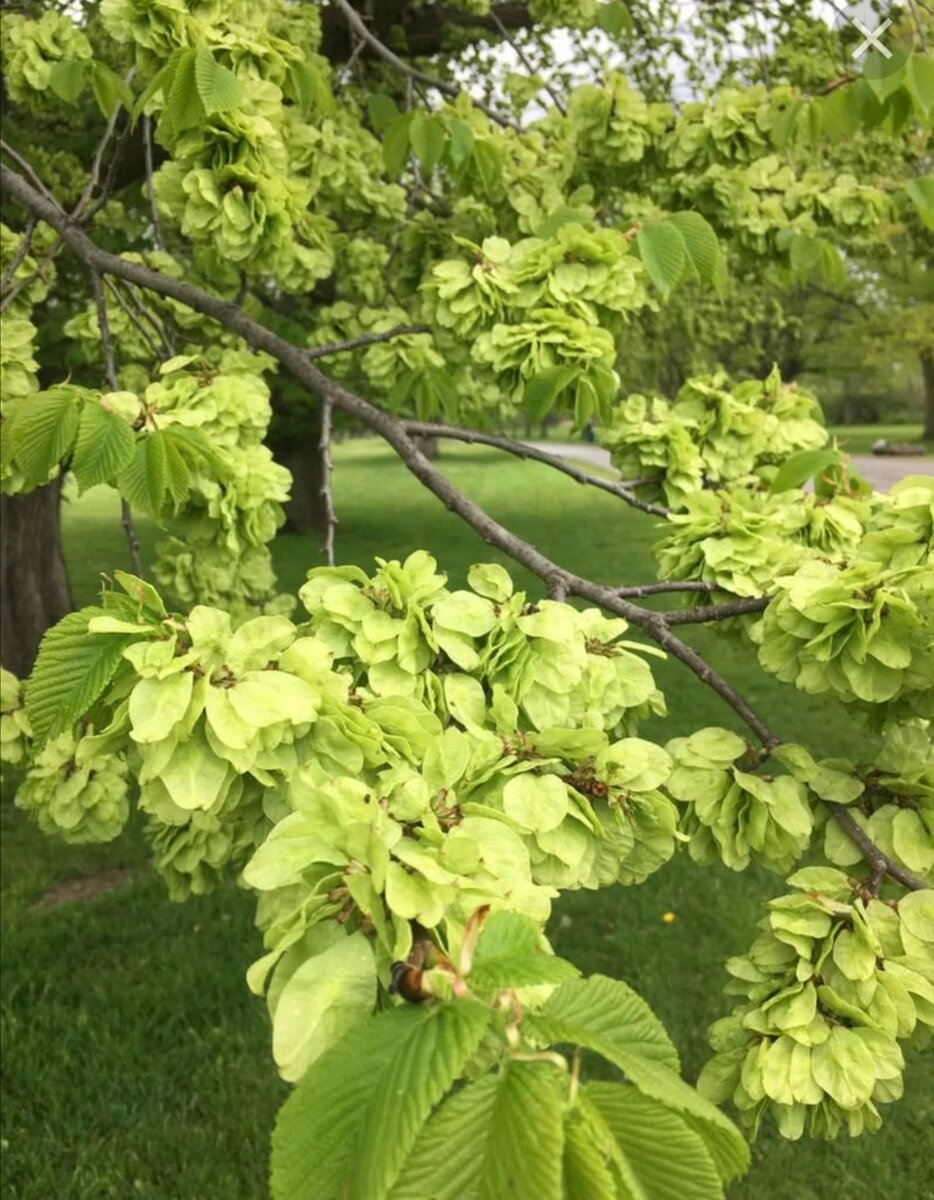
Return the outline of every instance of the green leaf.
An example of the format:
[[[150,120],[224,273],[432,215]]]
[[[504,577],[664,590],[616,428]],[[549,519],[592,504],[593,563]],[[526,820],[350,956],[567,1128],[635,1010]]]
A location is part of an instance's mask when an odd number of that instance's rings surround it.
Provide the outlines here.
[[[368,1018],[374,1007],[377,991],[376,966],[371,946],[362,933],[356,932],[303,962],[287,979],[279,992],[273,1014],[273,1054],[282,1077],[293,1082],[300,1079],[310,1065],[354,1026]]]
[[[632,34],[633,28],[631,16],[627,7],[618,0],[611,0],[610,3],[605,4],[598,10],[596,18],[597,24],[612,37],[618,37],[623,30]]]
[[[914,53],[909,58],[906,65],[905,73],[908,89],[924,113],[929,115],[934,107],[934,56]]]
[[[460,1074],[488,1028],[489,1012],[481,1006],[467,1001],[449,1004],[390,1010],[358,1026],[313,1063],[280,1113],[273,1136],[272,1159],[272,1200],[339,1200],[347,1194],[358,1200],[382,1200],[398,1177],[420,1130],[432,1110]]]
[[[468,1001],[437,1008],[417,1033],[399,1047],[367,1106],[364,1121],[364,1141],[356,1150],[350,1193],[361,1200],[381,1200],[395,1181],[420,1130],[434,1107],[460,1075],[467,1060],[475,1051],[489,1024],[489,1011]]]
[[[429,1018],[431,1010],[408,1007],[389,1010],[357,1026],[312,1065],[279,1112],[271,1139],[271,1200],[334,1200],[345,1195],[350,1163],[361,1128],[366,1104],[398,1046]]]
[[[104,116],[109,119],[121,102],[128,111],[132,109],[134,102],[133,94],[128,84],[107,65],[95,60],[90,67],[91,72],[90,79],[92,91],[99,108]]]
[[[491,1072],[452,1095],[439,1107],[423,1128],[390,1196],[390,1200],[459,1200],[474,1195],[483,1165],[500,1087],[505,1074]]]
[[[690,211],[671,214],[668,218],[668,222],[676,227],[681,234],[690,260],[702,283],[710,283],[714,279],[721,252],[716,234],[708,222],[698,213]]]
[[[158,92],[162,91],[164,103],[170,91],[173,78],[179,62],[190,51],[178,46],[169,56],[164,65],[153,77],[133,104],[132,115],[134,122],[143,111],[148,103]]]
[[[680,1070],[678,1055],[662,1024],[643,999],[623,982],[601,975],[592,975],[586,979],[568,982],[554,992],[542,1010],[529,1017],[543,1034],[551,1039],[589,1047],[613,1061],[611,1051],[620,1048],[639,1056],[659,1062],[674,1071]]]
[[[772,144],[779,149],[785,148],[793,138],[797,123],[802,107],[802,101],[797,100],[784,109],[775,121],[771,133]]]
[[[89,606],[70,614],[47,632],[42,640],[35,665],[26,686],[26,708],[39,748],[49,739],[71,728],[78,719],[85,714],[106,689],[122,662],[122,652],[132,639],[130,635],[92,635],[88,633],[88,622],[92,617],[105,615],[105,609]]]
[[[100,483],[111,482],[133,457],[136,440],[132,427],[121,417],[108,411],[98,404],[87,401],[82,409],[71,467],[77,481],[80,493]]]
[[[488,917],[477,944],[469,977],[471,986],[481,989],[500,989],[550,983],[560,983],[577,976],[579,972],[572,964],[549,953],[538,925],[533,920],[518,913],[501,910],[493,913]]]
[[[909,893],[898,902],[898,916],[910,934],[924,942],[934,943],[934,890],[926,889]]]
[[[306,114],[317,111],[325,115],[333,115],[335,108],[333,95],[319,71],[306,62],[292,62],[289,67],[289,78],[293,95],[299,108]]]
[[[410,128],[413,118],[412,113],[404,113],[395,119],[385,130],[383,140],[383,157],[386,171],[390,178],[395,179],[400,175],[407,161],[410,147]]]
[[[398,107],[395,102],[390,96],[380,93],[372,93],[367,98],[367,114],[371,125],[378,134],[384,132],[400,115]]]
[[[906,194],[916,207],[923,224],[928,228],[934,229],[934,174],[923,177],[917,177],[908,181],[905,186]]]
[[[559,1069],[552,1064],[509,1061],[499,1070],[485,1076],[448,1099],[425,1126],[391,1193],[391,1200],[513,1200],[524,1195],[540,1200],[560,1200],[562,1193],[563,1120],[565,1105],[566,1081]]]
[[[27,485],[34,486],[45,484],[54,468],[60,464],[70,451],[77,433],[79,421],[76,391],[67,387],[59,387],[28,397],[16,407],[10,433],[16,462],[23,474]]]
[[[186,129],[202,123],[206,115],[197,84],[196,73],[196,55],[194,50],[188,49],[180,55],[175,65],[167,95],[164,112],[175,133],[180,133]]]
[[[54,93],[66,103],[74,105],[88,83],[88,71],[89,63],[85,60],[74,60],[65,58],[55,63],[51,69],[49,79],[49,86]]]
[[[583,1088],[584,1098],[599,1114],[613,1138],[618,1151],[616,1163],[620,1171],[626,1195],[638,1196],[640,1200],[720,1200],[723,1195],[722,1184],[715,1165],[703,1140],[682,1118],[658,1101],[641,1094],[635,1087],[615,1083],[593,1082]]]
[[[683,235],[677,226],[667,220],[641,226],[637,235],[637,243],[641,257],[654,283],[662,293],[667,295],[683,277],[689,261],[688,254]]]
[[[590,1107],[579,1104],[567,1114],[565,1125],[563,1177],[566,1200],[619,1200],[617,1182],[619,1177],[613,1161],[617,1153],[611,1134],[601,1119],[595,1119]]]
[[[879,101],[883,101],[904,85],[906,73],[906,56],[898,49],[891,50],[887,57],[879,51],[872,48],[864,57],[863,78],[868,84]]]
[[[473,151],[474,137],[471,127],[465,122],[456,118],[447,118],[446,125],[449,139],[447,149],[448,159],[455,170],[462,166],[470,157]]]
[[[796,272],[810,272],[820,261],[820,240],[809,234],[799,233],[791,240],[789,259],[792,270]]]
[[[195,81],[197,92],[206,114],[238,108],[243,102],[244,93],[241,81],[226,67],[218,63],[208,47],[200,47],[196,52],[194,64]]]
[[[444,128],[439,118],[418,111],[412,118],[409,135],[412,148],[425,172],[429,178],[440,161],[445,149],[445,137]]]
[[[788,458],[780,467],[770,486],[770,492],[776,493],[797,488],[803,485],[806,481],[823,472],[841,461],[841,452],[831,448],[826,449],[802,451]]]
[[[644,1002],[623,983],[598,975],[559,986],[540,1012],[525,1017],[541,1035],[553,1042],[566,1042],[594,1050],[622,1070],[641,1092],[677,1111],[703,1139],[723,1178],[729,1178],[746,1169],[749,1159],[748,1147],[736,1127],[714,1106],[678,1076],[678,1056],[659,1021]]]
[[[580,368],[575,366],[557,366],[540,371],[525,383],[523,397],[524,406],[533,420],[541,420],[550,412],[558,396],[562,392],[576,379],[580,372]]]

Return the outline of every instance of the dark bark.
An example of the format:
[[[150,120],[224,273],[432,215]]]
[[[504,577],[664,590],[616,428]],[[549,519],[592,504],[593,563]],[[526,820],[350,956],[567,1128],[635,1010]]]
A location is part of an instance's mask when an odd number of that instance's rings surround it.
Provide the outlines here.
[[[72,599],[62,550],[60,519],[60,480],[26,494],[0,497],[2,524],[0,531],[0,654],[4,666],[22,678],[30,672],[41,639],[46,630],[72,610]]]
[[[928,439],[934,439],[934,350],[924,350],[920,356],[923,380],[924,384],[925,410],[923,438]]]
[[[274,450],[276,461],[287,468],[292,474],[291,500],[285,505],[287,532],[322,533],[326,527],[326,510],[322,493],[323,476],[320,450],[314,442],[309,440],[277,446]]]

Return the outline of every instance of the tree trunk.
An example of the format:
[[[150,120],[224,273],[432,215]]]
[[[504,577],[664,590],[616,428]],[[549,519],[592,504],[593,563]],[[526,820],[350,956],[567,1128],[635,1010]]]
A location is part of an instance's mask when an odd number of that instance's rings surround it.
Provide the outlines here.
[[[924,350],[920,356],[924,385],[925,407],[924,427],[923,438],[928,439],[934,439],[934,350]]]
[[[276,461],[287,468],[292,474],[291,500],[285,505],[286,532],[319,533],[324,530],[326,523],[326,513],[321,491],[323,476],[320,450],[315,442],[310,439],[305,442],[286,446],[281,445],[274,448]]]
[[[27,494],[0,497],[0,652],[4,666],[22,678],[29,673],[44,632],[73,608],[61,542],[60,503],[61,480],[56,480]]]

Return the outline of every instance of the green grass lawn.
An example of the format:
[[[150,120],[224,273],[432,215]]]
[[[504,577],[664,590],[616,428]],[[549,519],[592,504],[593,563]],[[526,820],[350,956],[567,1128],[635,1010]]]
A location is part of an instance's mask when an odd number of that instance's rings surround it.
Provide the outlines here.
[[[259,949],[248,896],[234,887],[184,905],[170,904],[158,880],[146,872],[146,849],[136,828],[107,847],[68,847],[43,837],[8,803],[2,807],[2,920],[4,1095],[1,1142],[5,1198],[18,1200],[265,1200],[268,1132],[286,1090],[272,1070],[264,1006],[246,990],[242,973]],[[781,881],[762,872],[704,871],[682,854],[641,887],[565,895],[556,909],[552,932],[557,948],[584,968],[624,978],[654,1006],[682,1051],[686,1073],[693,1078],[706,1056],[704,1033],[709,1022],[727,1011],[722,961],[751,942],[760,900],[780,889]],[[651,552],[656,522],[542,468],[482,450],[446,448],[438,465],[490,512],[568,567],[607,582],[645,582],[653,577]],[[855,1142],[785,1144],[767,1134],[755,1145],[753,1173],[730,1190],[731,1200],[872,1200],[879,1195],[930,1200],[930,1131],[934,1124],[934,1084],[920,1062],[910,1063],[905,1100],[893,1107],[881,1133]],[[376,442],[354,441],[337,447],[338,561],[370,564],[374,555],[401,557],[418,547],[428,547],[457,584],[473,561],[503,560],[428,494]],[[833,754],[855,748],[859,734],[843,709],[791,692],[762,677],[740,647],[693,628],[687,635],[769,718],[780,734]],[[99,571],[127,564],[114,496],[100,489],[68,506],[64,536],[78,602],[93,600]],[[675,663],[657,669],[673,713],[644,731],[661,739],[712,722],[738,727],[729,709]],[[56,882],[121,866],[135,873],[130,886],[83,903],[36,909],[35,902]],[[283,535],[273,547],[283,588],[295,589],[321,557],[313,538]],[[144,557],[151,557],[157,533],[140,522]],[[522,585],[539,594],[537,582],[514,570]]]
[[[934,440],[929,439],[925,441],[922,436],[922,427],[920,423],[913,425],[857,425],[832,427],[830,431],[838,440],[843,449],[852,454],[870,454],[873,443],[881,438],[890,442],[915,444],[925,446],[928,453],[934,452]]]

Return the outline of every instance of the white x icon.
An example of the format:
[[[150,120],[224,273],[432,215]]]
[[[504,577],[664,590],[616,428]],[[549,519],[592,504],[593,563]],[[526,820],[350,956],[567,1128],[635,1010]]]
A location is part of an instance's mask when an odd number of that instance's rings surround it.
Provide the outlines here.
[[[892,57],[892,52],[877,39],[892,23],[890,19],[887,19],[871,33],[859,19],[853,18],[850,22],[863,34],[865,39],[853,53],[854,59],[858,58],[871,46],[883,54],[887,59]]]

